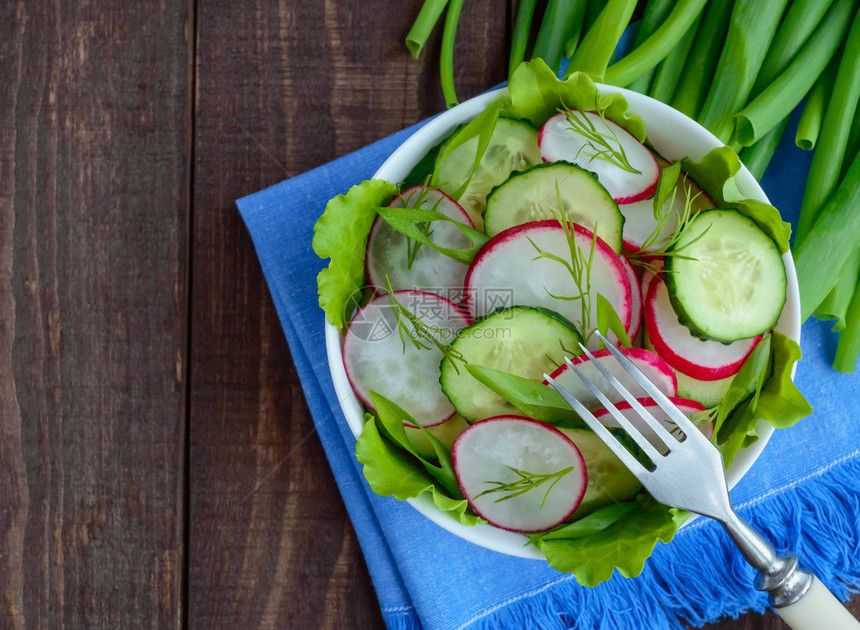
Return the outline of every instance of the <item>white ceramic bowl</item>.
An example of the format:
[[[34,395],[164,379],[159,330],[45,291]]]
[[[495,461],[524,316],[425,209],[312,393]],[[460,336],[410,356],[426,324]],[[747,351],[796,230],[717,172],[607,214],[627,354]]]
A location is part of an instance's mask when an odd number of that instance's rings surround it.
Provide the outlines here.
[[[624,95],[632,111],[640,116],[645,126],[649,140],[664,157],[673,161],[684,157],[698,160],[711,150],[723,145],[715,136],[681,113],[653,99],[624,89],[601,85],[600,90],[604,93],[618,92]],[[394,182],[402,182],[414,166],[428,151],[451,133],[456,126],[472,119],[503,93],[504,89],[480,95],[436,117],[403,143],[386,161],[373,177]],[[450,515],[436,508],[429,496],[425,495],[408,501],[419,512],[449,532],[483,547],[514,556],[544,559],[533,545],[525,546],[527,539],[524,535],[499,529],[490,525],[463,526]],[[351,388],[345,372],[342,356],[342,337],[337,328],[326,323],[327,354],[335,389],[351,431],[357,438],[363,426],[363,413],[361,405]],[[776,330],[799,342],[800,334],[800,307],[796,275],[790,252],[783,257],[787,272],[787,300]],[[772,425],[760,420],[758,428],[760,439],[749,447],[741,450],[728,468],[727,478],[730,489],[744,476],[766,445],[773,431]],[[745,197],[768,202],[764,192],[744,166],[736,177],[737,186]]]

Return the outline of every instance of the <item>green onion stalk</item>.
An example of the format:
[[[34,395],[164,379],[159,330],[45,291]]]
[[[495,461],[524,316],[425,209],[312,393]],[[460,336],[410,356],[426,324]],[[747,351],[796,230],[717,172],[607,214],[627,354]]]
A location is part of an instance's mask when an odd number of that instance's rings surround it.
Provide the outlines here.
[[[652,69],[668,55],[694,23],[706,4],[706,0],[678,0],[677,4],[660,27],[652,34],[637,48],[617,62],[606,69],[605,76],[605,81],[613,85],[626,86],[639,76]]]
[[[569,64],[565,74],[567,76],[577,71],[586,73],[596,80],[602,81],[608,64],[618,42],[629,22],[636,5],[636,0],[608,0],[576,50]]]
[[[737,0],[732,11],[724,46],[699,119],[700,123],[725,143],[729,142],[734,130],[734,116],[745,104],[770,44],[775,34],[788,0]]]
[[[721,53],[734,2],[730,0],[716,0],[708,3],[689,56],[686,61],[682,75],[684,79],[676,90],[671,104],[674,108],[692,118],[698,120],[699,114],[708,92],[708,87],[713,78]]]
[[[857,247],[840,274],[834,287],[812,315],[818,320],[835,320],[833,331],[840,331],[846,327],[849,307],[855,291],[860,273],[860,247]]]
[[[631,50],[638,48],[649,36],[653,34],[666,19],[674,4],[674,0],[649,0],[646,4],[632,45]],[[650,70],[643,73],[627,85],[628,89],[645,94],[648,90],[654,71]]]
[[[566,45],[574,32],[580,32],[585,11],[585,0],[549,0],[538,33],[532,53],[532,58],[542,58],[554,72],[558,72]]]
[[[740,155],[742,161],[757,180],[761,178],[764,174],[777,149],[782,138],[790,122],[790,116],[786,116],[783,120],[756,142],[752,146],[744,148]]]
[[[406,45],[414,59],[418,58],[422,49],[448,3],[449,0],[425,0],[414,23],[406,37]]]
[[[518,8],[511,45],[511,50],[509,60],[509,71],[508,78],[510,78],[516,68],[525,60],[525,56],[534,13],[536,6],[536,0],[521,0]]]
[[[701,15],[698,20],[689,28],[683,37],[668,56],[659,64],[654,72],[648,91],[649,96],[665,103],[670,103],[681,78],[685,64],[696,37],[701,19]],[[634,90],[633,83],[629,87]]]
[[[848,35],[820,133],[818,146],[813,157],[796,230],[795,246],[803,241],[815,221],[819,210],[831,196],[839,181],[851,126],[860,96],[860,12],[855,17]]]
[[[858,282],[846,316],[846,327],[841,331],[838,342],[833,365],[836,370],[845,373],[851,373],[856,369],[860,355],[860,282]]]
[[[744,146],[749,146],[787,117],[809,91],[839,48],[855,14],[854,0],[835,0],[826,16],[786,69],[756,97],[737,114],[734,140]]]
[[[826,69],[816,81],[806,98],[799,121],[795,137],[796,146],[805,150],[811,150],[815,147],[820,131],[824,115],[833,86],[841,55],[837,53],[831,61]]]
[[[788,66],[815,30],[827,12],[833,0],[794,0],[789,7],[769,48],[753,87],[752,95],[756,96],[777,78]]]
[[[440,58],[440,77],[443,93],[448,107],[452,107],[458,104],[454,81],[453,56],[457,27],[464,0],[451,0],[446,14],[441,45]]]
[[[860,232],[860,177],[860,153],[853,160],[844,178],[830,199],[823,207],[805,237],[795,243],[793,251],[801,301],[801,321],[805,321],[815,311],[834,287],[842,271],[857,248],[857,236]]]

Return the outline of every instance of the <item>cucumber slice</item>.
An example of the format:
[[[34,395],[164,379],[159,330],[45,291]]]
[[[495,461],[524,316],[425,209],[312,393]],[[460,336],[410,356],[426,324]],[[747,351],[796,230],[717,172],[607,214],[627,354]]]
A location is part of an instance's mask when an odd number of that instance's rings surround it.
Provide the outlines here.
[[[579,429],[559,428],[577,447],[585,462],[587,474],[587,483],[585,495],[574,513],[572,518],[580,518],[600,508],[613,503],[623,502],[632,498],[641,490],[642,486],[629,470],[612,452],[598,436],[589,430]]]
[[[487,195],[494,187],[504,182],[513,171],[523,170],[542,161],[537,140],[537,131],[525,121],[501,118],[497,121],[493,134],[485,152],[467,187],[457,200],[468,213],[477,229],[483,229],[482,215],[486,206]],[[478,148],[478,138],[473,138],[455,149],[440,163],[436,165],[436,183],[443,192],[453,196],[465,182],[471,171]]]
[[[523,172],[515,173],[490,193],[484,215],[484,229],[488,235],[493,236],[510,227],[528,222],[561,217],[558,206],[560,198],[564,214],[574,222],[595,231],[617,254],[621,251],[624,218],[616,202],[599,182],[594,174],[572,163],[562,161],[536,165]]]
[[[779,251],[773,240],[751,219],[735,210],[720,209],[700,212],[689,223],[673,248],[684,256],[668,256],[666,262],[666,281],[673,306],[680,320],[697,336],[726,343],[759,335],[775,327],[786,300],[786,271]]]
[[[460,332],[451,347],[454,353],[458,352],[471,364],[482,365],[539,381],[544,373],[550,372],[578,347],[580,336],[570,323],[556,313],[547,309],[518,306],[499,310]],[[441,361],[441,388],[459,414],[471,422],[494,416],[519,413],[516,408],[472,376],[460,362],[454,363],[448,357]]]

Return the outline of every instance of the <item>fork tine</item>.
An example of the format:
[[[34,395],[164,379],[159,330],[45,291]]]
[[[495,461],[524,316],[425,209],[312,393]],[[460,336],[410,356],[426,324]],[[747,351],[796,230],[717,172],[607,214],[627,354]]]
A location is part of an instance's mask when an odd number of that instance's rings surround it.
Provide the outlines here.
[[[543,374],[546,380],[579,415],[589,428],[594,432],[631,472],[634,476],[644,484],[650,473],[602,423],[572,395],[565,388],[560,385],[548,374]]]
[[[641,419],[668,449],[678,441],[670,433],[629,391],[621,382],[597,361],[587,347],[580,343],[579,345],[592,362],[592,364],[615,390],[628,402]]]
[[[622,366],[643,388],[649,395],[670,417],[682,431],[688,439],[699,439],[708,440],[699,430],[650,380],[599,331],[594,332],[605,346]]]
[[[599,399],[601,403],[637,445],[655,464],[663,456],[633,424],[608,399],[593,382],[589,379],[567,358],[564,358],[568,366],[591,392]]]

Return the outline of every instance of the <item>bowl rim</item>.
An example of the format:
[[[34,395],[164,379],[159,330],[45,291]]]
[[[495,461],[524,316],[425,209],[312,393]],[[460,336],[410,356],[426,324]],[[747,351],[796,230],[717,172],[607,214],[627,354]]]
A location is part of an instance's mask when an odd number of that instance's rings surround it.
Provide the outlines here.
[[[710,150],[724,146],[714,135],[680,112],[647,96],[626,89],[597,83],[600,93],[619,93],[626,98],[631,110],[642,118],[650,141],[666,158],[674,160],[684,156],[698,161]],[[404,141],[377,170],[373,178],[400,183],[425,153],[445,138],[459,125],[473,118],[495,100],[506,94],[508,88],[502,87],[482,94],[436,116]],[[544,556],[532,545],[526,546],[527,539],[525,535],[481,523],[474,526],[463,525],[452,515],[437,508],[427,492],[418,497],[406,501],[422,515],[454,535],[487,549],[518,557],[545,560]],[[335,326],[325,321],[326,349],[329,367],[337,397],[352,434],[357,438],[364,424],[364,411],[347,378],[342,355],[343,336]],[[794,264],[790,251],[782,256],[787,276],[787,300],[775,329],[799,343],[801,326],[799,292]],[[757,425],[759,440],[740,450],[727,470],[727,482],[730,490],[743,478],[763,451],[774,431],[774,426],[760,418]],[[762,188],[743,163],[734,179],[743,197],[770,203]],[[681,144],[694,145],[693,149],[683,151],[684,155],[673,155],[674,151],[666,147],[680,135],[685,136]]]

